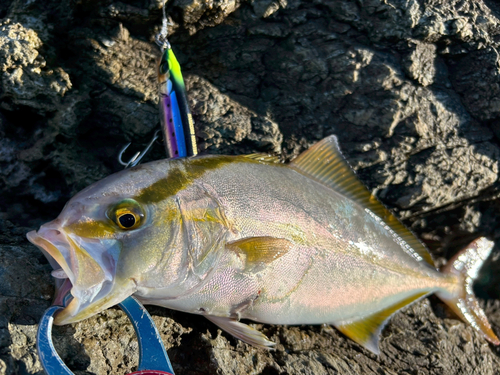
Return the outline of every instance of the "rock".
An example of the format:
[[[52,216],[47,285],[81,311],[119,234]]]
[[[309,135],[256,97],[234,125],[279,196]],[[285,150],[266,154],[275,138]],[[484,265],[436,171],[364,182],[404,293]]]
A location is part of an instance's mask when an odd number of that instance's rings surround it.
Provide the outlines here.
[[[332,0],[292,0],[210,1],[176,0],[167,4],[169,38],[183,69],[201,151],[226,154],[265,152],[290,160],[319,139],[337,133],[343,152],[364,183],[427,243],[440,266],[459,249],[480,234],[500,239],[499,128],[498,36],[500,8],[492,1],[474,0],[435,2],[428,0],[403,2]],[[126,157],[143,148],[158,128],[156,70],[159,53],[153,41],[161,26],[162,2],[80,0],[76,2],[10,0],[0,4],[0,98],[0,374],[42,373],[35,346],[36,326],[53,293],[49,266],[43,255],[23,238],[26,232],[57,216],[67,200],[80,189],[122,168],[115,157],[121,147],[131,141]],[[470,327],[448,315],[442,304],[432,296],[396,313],[382,334],[380,357],[374,356],[329,326],[290,327],[255,324],[278,345],[272,353],[250,347],[218,329],[202,317],[150,307],[177,374],[458,374],[497,374],[500,363],[498,348],[488,345]],[[131,373],[137,366],[137,342],[124,314],[116,307],[80,323],[54,329],[54,342],[60,355],[75,373]],[[495,331],[500,334],[500,252],[497,247],[475,286]],[[163,147],[155,144],[146,161],[164,157]]]
[[[435,66],[437,59],[436,52],[437,48],[434,44],[426,43],[422,43],[418,41],[410,41],[409,44],[413,51],[405,56],[405,61],[403,64],[403,68],[405,72],[409,77],[418,82],[422,86],[428,86],[434,83],[437,70]]]
[[[47,69],[45,59],[38,53],[43,43],[32,29],[27,29],[18,23],[12,23],[8,20],[0,24],[0,58],[3,62],[0,67],[2,74],[2,87],[4,95],[13,100],[13,104],[31,107],[43,111],[50,111],[59,103],[64,95],[72,86],[69,76],[62,68],[58,67]]]
[[[217,25],[224,21],[226,17],[234,11],[238,7],[238,3],[234,0],[218,0],[214,1],[202,0],[176,0],[174,4],[181,10],[184,26],[190,34],[194,34],[199,30],[205,27]]]
[[[198,134],[202,140],[199,146],[200,150],[213,153],[234,154],[234,144],[240,144],[239,149],[250,154],[255,148],[264,152],[279,153],[281,149],[282,135],[277,124],[265,116],[260,116],[255,112],[246,108],[222,93],[208,82],[198,77],[191,77],[186,83],[190,94],[190,102],[195,114],[194,118],[197,125]],[[245,146],[246,142],[250,147]]]

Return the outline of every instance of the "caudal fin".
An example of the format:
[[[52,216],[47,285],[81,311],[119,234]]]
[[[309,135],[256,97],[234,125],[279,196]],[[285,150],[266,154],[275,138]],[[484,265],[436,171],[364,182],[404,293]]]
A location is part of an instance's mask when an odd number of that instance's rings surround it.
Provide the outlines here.
[[[476,278],[483,263],[489,255],[494,245],[495,244],[482,236],[474,241],[450,260],[441,271],[447,274],[452,274],[459,277],[461,284],[455,294],[439,293],[438,295],[459,317],[468,322],[489,341],[496,345],[500,345],[500,341],[491,328],[486,316],[473,293],[473,283]]]

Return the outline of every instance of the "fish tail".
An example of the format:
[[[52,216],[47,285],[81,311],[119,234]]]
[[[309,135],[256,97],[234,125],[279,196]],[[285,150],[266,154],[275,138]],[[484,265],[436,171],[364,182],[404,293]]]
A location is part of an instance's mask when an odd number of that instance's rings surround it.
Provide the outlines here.
[[[452,258],[441,270],[445,274],[450,275],[454,275],[457,280],[452,290],[437,293],[438,297],[444,301],[461,319],[470,323],[472,327],[482,334],[485,339],[496,345],[500,345],[500,341],[493,331],[484,312],[479,305],[478,301],[473,293],[473,283],[476,278],[483,263],[489,255],[494,245],[495,244],[484,237],[480,237],[474,241]]]

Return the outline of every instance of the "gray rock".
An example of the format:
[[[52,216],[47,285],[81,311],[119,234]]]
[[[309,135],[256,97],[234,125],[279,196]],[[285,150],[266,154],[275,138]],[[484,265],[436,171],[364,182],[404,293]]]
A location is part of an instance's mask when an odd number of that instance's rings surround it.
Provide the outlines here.
[[[499,113],[498,44],[500,7],[491,1],[408,1],[294,0],[208,1],[178,0],[167,3],[170,41],[183,68],[201,152],[232,154],[266,152],[290,160],[319,139],[337,133],[343,152],[364,183],[428,244],[439,266],[480,233],[499,239]],[[0,6],[0,193],[0,375],[42,373],[35,346],[36,325],[53,294],[49,266],[41,254],[23,238],[26,232],[55,217],[73,193],[121,168],[115,157],[123,144],[133,141],[126,158],[145,145],[158,128],[156,70],[159,52],[152,42],[161,25],[161,1],[131,1],[28,2],[12,0]],[[149,307],[178,374],[497,374],[500,363],[499,349],[485,343],[469,326],[453,318],[436,298],[430,297],[396,313],[382,334],[380,357],[370,354],[329,326],[294,327],[255,325],[277,343],[275,352],[261,351],[234,339],[201,317]],[[54,343],[64,361],[77,373],[129,373],[137,367],[137,342],[125,315],[115,307],[76,325],[54,328]],[[475,286],[495,331],[500,334],[500,251],[496,249]],[[162,145],[155,145],[147,160],[164,157]]]
[[[8,19],[0,24],[0,69],[2,73],[2,93],[12,99],[14,104],[29,106],[41,111],[49,111],[59,103],[66,92],[71,89],[72,85],[68,74],[61,67],[47,68],[45,58],[37,51],[42,47],[42,42],[33,30],[24,28],[20,23],[12,23]]]
[[[277,124],[265,116],[260,116],[219,91],[213,85],[199,77],[190,77],[187,84],[190,95],[190,103],[195,115],[195,120],[197,125],[198,135],[202,140],[199,145],[200,150],[211,153],[234,154],[234,144],[239,144],[238,149],[247,152],[257,149],[263,152],[279,153],[281,149],[282,135]]]

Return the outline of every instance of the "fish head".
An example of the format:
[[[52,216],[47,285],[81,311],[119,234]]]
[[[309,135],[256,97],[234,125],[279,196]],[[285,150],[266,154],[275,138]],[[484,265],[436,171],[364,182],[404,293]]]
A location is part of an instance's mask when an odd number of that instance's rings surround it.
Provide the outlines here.
[[[76,195],[69,201],[56,219],[41,226],[38,231],[32,231],[27,234],[28,240],[39,248],[47,258],[54,269],[51,274],[56,278],[56,297],[54,303],[61,304],[64,295],[70,290],[73,298],[69,303],[55,318],[55,324],[61,325],[80,321],[121,302],[136,291],[139,283],[153,273],[159,274],[156,265],[168,260],[168,255],[175,251],[175,236],[171,233],[177,233],[180,219],[176,209],[174,199],[152,202],[144,199],[144,191],[152,188],[157,181],[168,176],[168,163],[155,164],[138,166],[112,175],[88,187]]]

